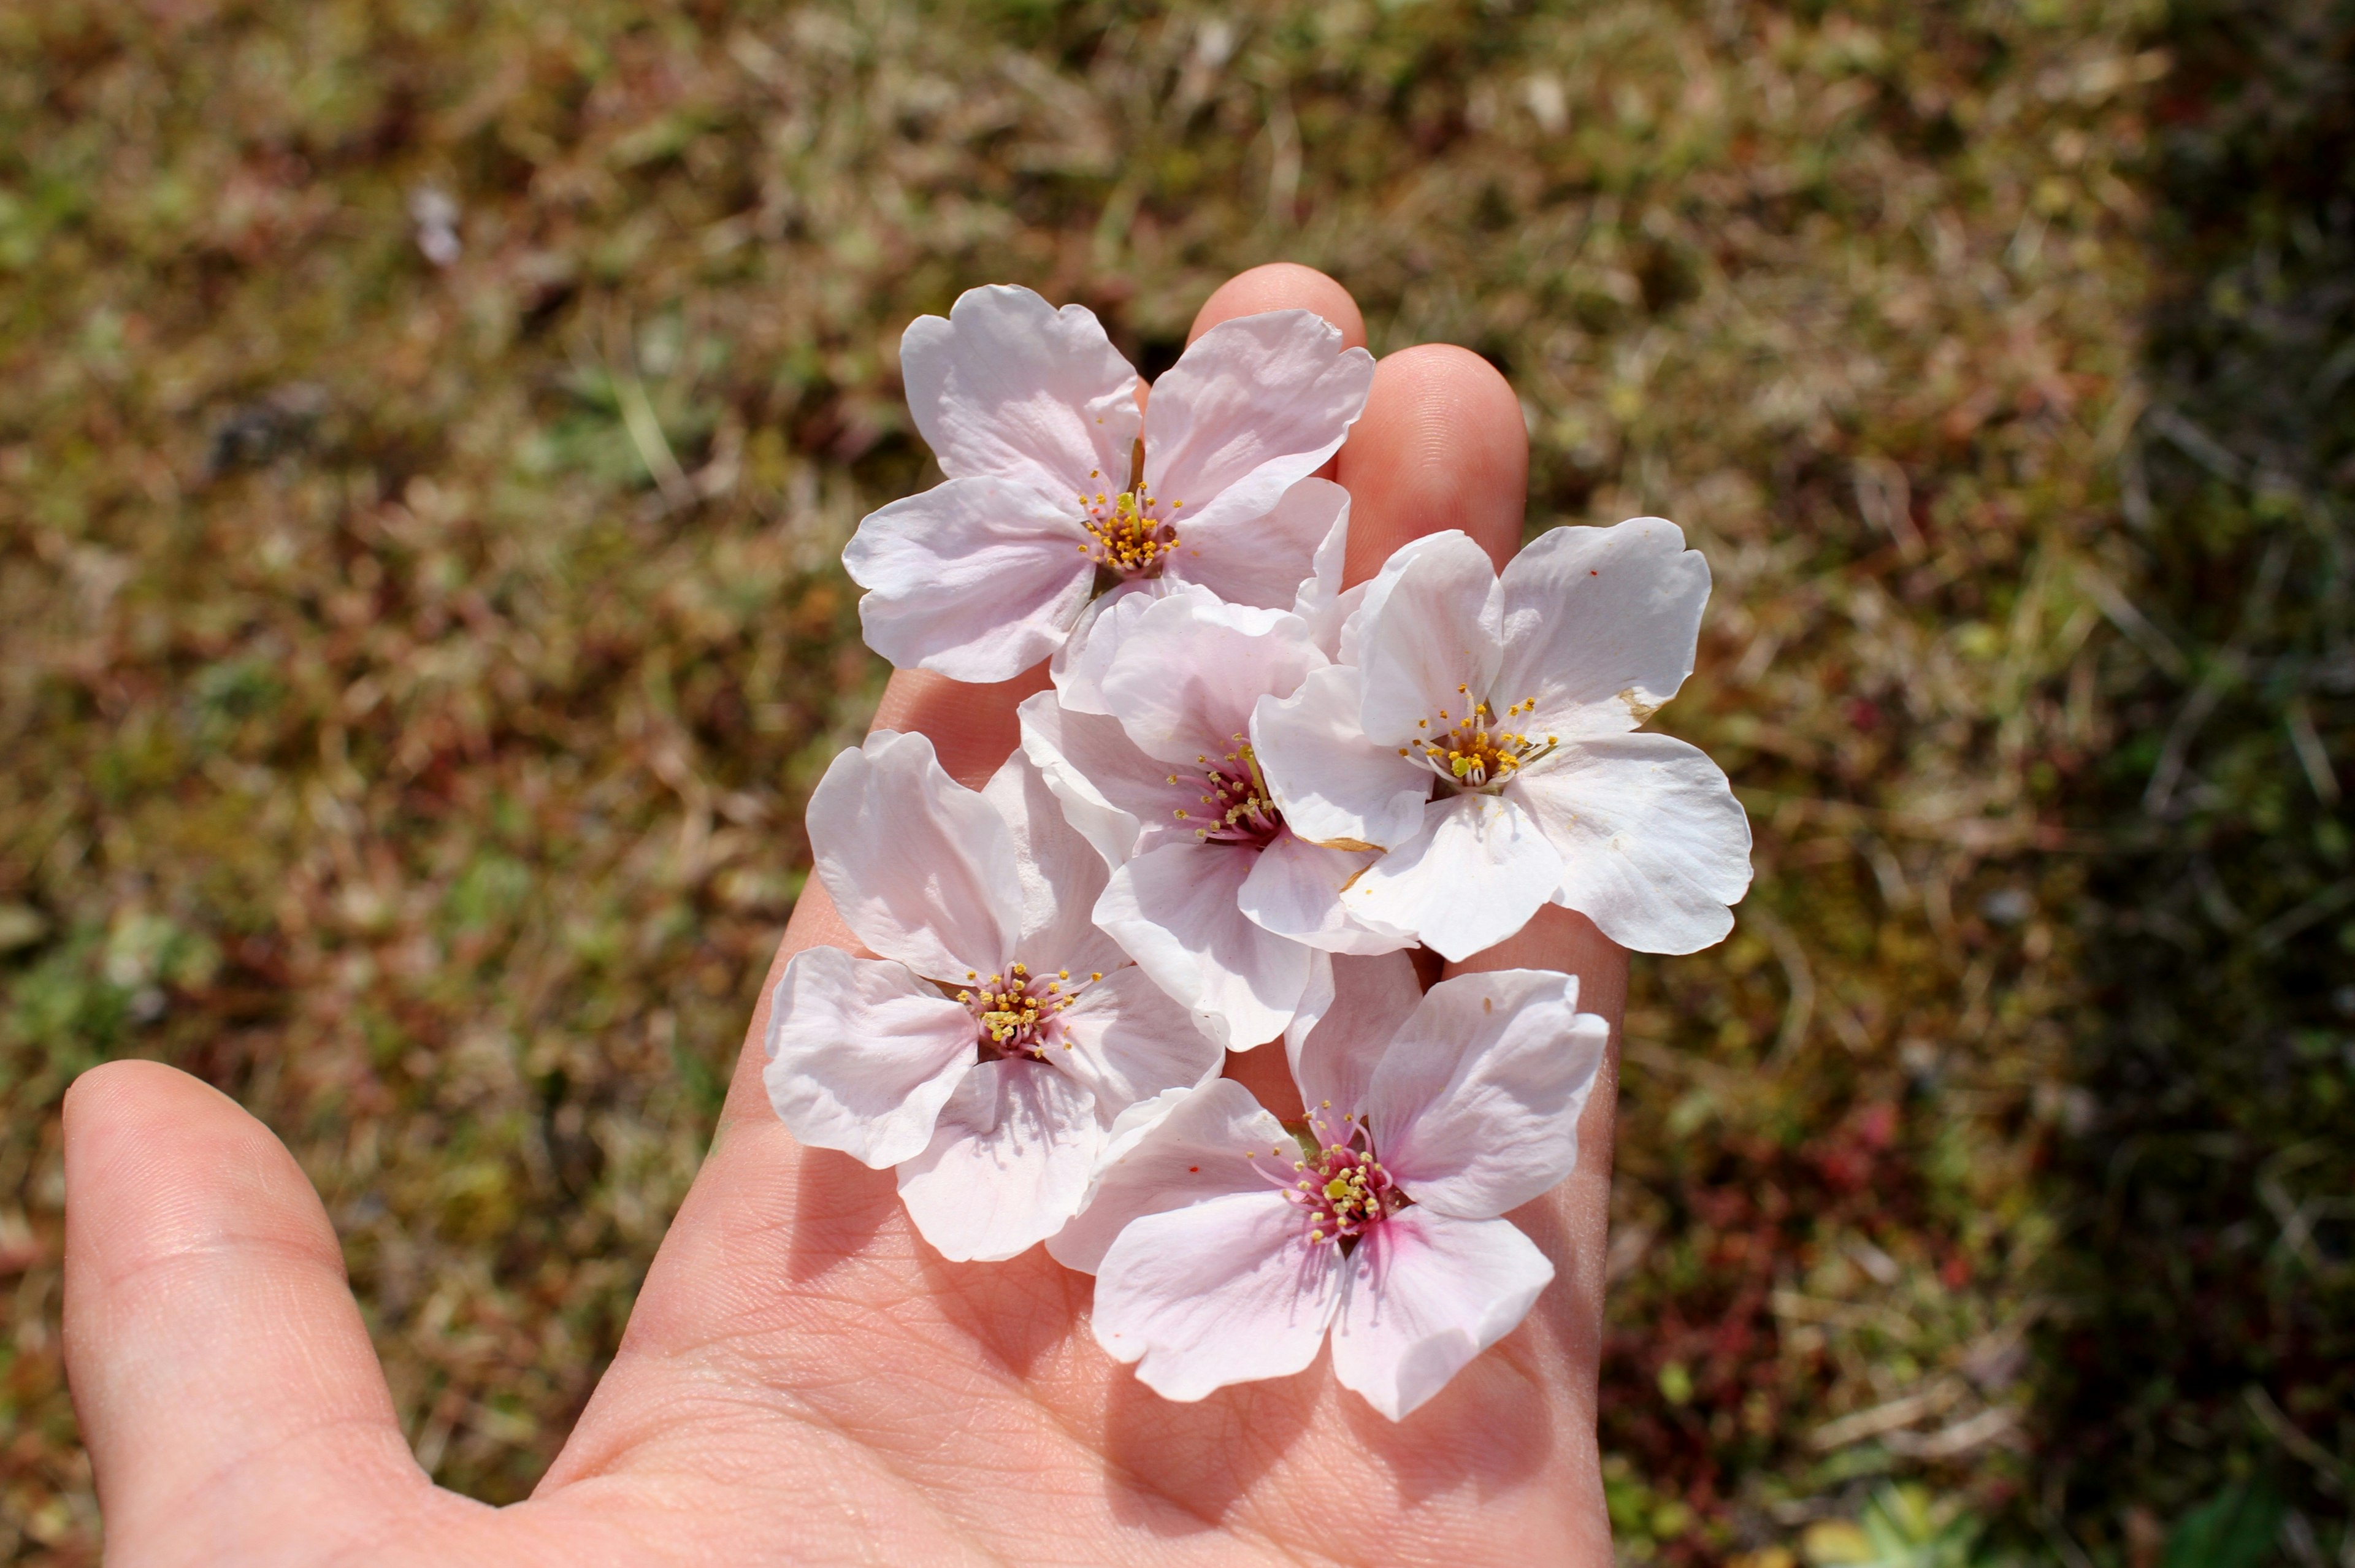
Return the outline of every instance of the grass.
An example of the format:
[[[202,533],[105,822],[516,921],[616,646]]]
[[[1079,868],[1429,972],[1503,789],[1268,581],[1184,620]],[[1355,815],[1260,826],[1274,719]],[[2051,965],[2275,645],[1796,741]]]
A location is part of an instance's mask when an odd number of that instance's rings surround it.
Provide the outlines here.
[[[1629,1030],[1603,1431],[1614,1520],[1628,1560],[1774,1565],[1920,1524],[1935,1550],[2127,1566],[2261,1516],[2293,1560],[2326,1561],[2346,1527],[2350,1002],[2345,808],[2327,789],[2348,733],[2346,189],[2307,150],[2346,144],[2347,6],[2143,4],[1298,4],[1244,9],[1032,4],[185,0],[154,7],[0,5],[0,1269],[15,1292],[0,1373],[0,1556],[95,1562],[99,1525],[58,1359],[59,1096],[76,1071],[116,1054],[169,1059],[232,1092],[288,1140],[325,1196],[418,1454],[444,1483],[497,1500],[527,1492],[593,1382],[700,1149],[760,975],[806,867],[800,801],[880,689],[835,553],[862,512],[927,481],[895,380],[898,330],[975,282],[1017,281],[1091,306],[1150,371],[1225,274],[1276,256],[1325,267],[1358,293],[1378,350],[1441,338],[1483,352],[1521,392],[1533,442],[1529,527],[1664,512],[1708,551],[1719,582],[1694,683],[1660,720],[1727,764],[1757,827],[1759,881],[1722,948],[1640,965]],[[420,245],[444,206],[460,251],[442,266]]]

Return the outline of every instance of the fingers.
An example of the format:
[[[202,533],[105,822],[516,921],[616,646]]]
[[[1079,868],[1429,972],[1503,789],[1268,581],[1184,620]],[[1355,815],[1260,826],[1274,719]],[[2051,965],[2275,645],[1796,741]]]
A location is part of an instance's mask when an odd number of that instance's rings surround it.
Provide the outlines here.
[[[346,1283],[338,1243],[314,1191],[282,1144],[235,1104],[198,1081],[159,1064],[127,1061],[91,1070],[74,1083],[64,1104],[66,1183],[65,1347],[72,1390],[105,1513],[110,1561],[233,1562],[253,1545],[239,1531],[301,1520],[326,1545],[361,1525],[365,1499],[431,1494],[402,1440],[386,1382]]]
[[[1426,345],[1398,351],[1380,360],[1366,410],[1338,455],[1337,479],[1351,496],[1350,531],[1345,577],[1351,583],[1369,579],[1398,547],[1427,533],[1460,528],[1486,549],[1500,570],[1520,544],[1529,464],[1527,432],[1518,401],[1500,373],[1474,353],[1451,345]]]
[[[1325,273],[1297,263],[1274,262],[1250,269],[1220,286],[1200,308],[1188,332],[1189,344],[1210,328],[1227,320],[1282,309],[1300,308],[1314,311],[1342,332],[1345,347],[1365,347],[1367,340],[1362,315],[1347,289]]]

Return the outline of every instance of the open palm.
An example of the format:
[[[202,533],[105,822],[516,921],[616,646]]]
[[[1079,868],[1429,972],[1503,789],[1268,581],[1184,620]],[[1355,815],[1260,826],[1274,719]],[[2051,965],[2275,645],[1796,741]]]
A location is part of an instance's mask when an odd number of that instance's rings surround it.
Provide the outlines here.
[[[1559,1189],[1512,1216],[1554,1262],[1558,1275],[1525,1324],[1395,1426],[1335,1383],[1323,1359],[1299,1377],[1230,1388],[1195,1405],[1163,1402],[1098,1349],[1085,1323],[1093,1282],[1032,1251],[1006,1264],[951,1264],[915,1238],[888,1173],[796,1144],[767,1106],[759,1073],[763,1018],[753,1019],[711,1150],[646,1279],[619,1354],[532,1499],[497,1509],[436,1488],[410,1458],[321,1204],[284,1147],[225,1097],[170,1068],[122,1061],[85,1074],[66,1102],[68,1361],[117,1564],[834,1563],[1604,1563],[1611,1560],[1595,1445],[1595,1378],[1623,955],[1581,917],[1550,907],[1515,940],[1457,968],[1563,967],[1582,976],[1581,1007],[1612,1020],[1614,1050],[1580,1126],[1581,1168]],[[1518,539],[1528,455],[1518,404],[1498,376],[1472,354],[1434,346],[1386,357],[1335,475],[1352,494],[1351,581],[1413,535],[1459,527],[1503,560]],[[977,688],[905,671],[892,678],[878,725],[928,733],[950,773],[976,787],[1014,746],[1014,704],[1044,678]],[[1242,274],[1206,304],[1193,330],[1261,310],[1305,306],[1363,343],[1359,313],[1337,283],[1306,269],[1275,265]],[[776,963],[814,944],[857,946],[814,881],[794,913]],[[1281,1051],[1234,1058],[1230,1071],[1288,1116]]]

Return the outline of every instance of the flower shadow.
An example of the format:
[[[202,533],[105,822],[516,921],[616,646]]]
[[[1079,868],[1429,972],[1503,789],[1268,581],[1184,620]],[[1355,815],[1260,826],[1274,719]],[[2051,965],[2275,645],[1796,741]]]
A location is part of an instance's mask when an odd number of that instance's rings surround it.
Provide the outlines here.
[[[1324,1376],[1322,1358],[1316,1367],[1298,1378],[1229,1387],[1190,1404],[1167,1401],[1137,1381],[1126,1368],[1114,1369],[1105,1405],[1103,1445],[1110,1506],[1117,1521],[1169,1538],[1219,1531],[1307,1428],[1316,1402],[1306,1391]]]

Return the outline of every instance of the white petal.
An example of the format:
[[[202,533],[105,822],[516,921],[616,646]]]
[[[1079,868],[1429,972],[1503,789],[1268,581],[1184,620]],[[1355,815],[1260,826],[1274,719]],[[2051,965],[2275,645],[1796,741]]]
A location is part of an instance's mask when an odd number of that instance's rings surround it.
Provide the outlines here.
[[[837,755],[811,797],[805,819],[817,874],[847,926],[877,955],[903,962],[930,979],[960,981],[969,970],[987,972],[1009,957],[1021,925],[1020,892],[1012,837],[1002,816],[977,793],[955,784],[938,764],[930,740],[920,733],[873,732],[862,745]]]
[[[1121,582],[1091,600],[1074,622],[1065,641],[1057,650],[1049,667],[1059,702],[1068,710],[1100,715],[1109,714],[1099,683],[1134,621],[1178,584],[1163,577]]]
[[[1518,969],[1457,976],[1435,985],[1403,1022],[1374,1072],[1365,1104],[1375,1145],[1385,1165],[1416,1202],[1440,1212],[1475,1221],[1497,1216],[1549,1189],[1571,1173],[1577,1157],[1576,1123],[1591,1093],[1609,1034],[1606,1019],[1576,1011],[1578,979],[1558,972]]]
[[[1100,683],[1108,705],[1137,748],[1174,767],[1196,773],[1236,751],[1247,734],[1253,706],[1264,695],[1289,696],[1311,670],[1326,665],[1302,621],[1287,612],[1230,604],[1198,585],[1160,599],[1135,623]]]
[[[1009,678],[1057,651],[1090,598],[1094,567],[1081,547],[1085,534],[1052,501],[1011,480],[985,476],[952,480],[868,514],[843,552],[844,567],[854,581],[868,591],[858,605],[865,641],[897,668],[923,667],[965,682],[992,682]]]
[[[1587,914],[1607,937],[1636,951],[1688,954],[1721,940],[1732,925],[1730,905],[1742,898],[1751,880],[1749,824],[1722,772],[1700,750],[1667,735],[1639,732],[1567,743],[1546,766],[1508,785],[1508,797],[1522,804],[1560,852],[1563,869],[1554,901]]]
[[[1501,654],[1501,596],[1492,562],[1484,549],[1460,532],[1451,531],[1416,541],[1417,548],[1393,571],[1389,565],[1368,589],[1357,651],[1364,679],[1360,722],[1370,741],[1393,747],[1432,738],[1465,716],[1490,689]]]
[[[1518,1325],[1553,1275],[1552,1265],[1524,1234],[1503,1220],[1467,1221],[1410,1207],[1365,1237],[1348,1261],[1344,1297],[1332,1335],[1336,1378],[1394,1422],[1404,1419],[1482,1351]]]
[[[1698,632],[1711,581],[1701,552],[1684,549],[1681,531],[1668,519],[1640,517],[1606,528],[1565,526],[1544,532],[1509,562],[1501,578],[1505,650],[1492,698],[1507,705],[1535,699],[1537,709],[1516,726],[1534,733],[1593,734],[1629,731],[1672,697],[1693,667]]]
[[[1060,968],[1078,962],[1099,967],[1095,954],[1100,944],[1088,914],[1109,878],[1107,864],[1092,845],[1067,822],[1062,806],[1034,763],[1018,749],[984,786],[983,797],[1006,823],[1012,837],[1021,900],[1020,932],[1010,955],[1027,960],[1052,958]]]
[[[1364,1114],[1376,1070],[1397,1033],[1423,1003],[1424,995],[1410,956],[1401,951],[1376,956],[1337,956],[1333,959],[1333,993],[1329,1003],[1298,1045],[1287,1038],[1287,1049],[1294,1077],[1306,1105],[1343,1116]]]
[[[1288,491],[1279,507],[1313,507],[1328,521],[1314,551],[1310,573],[1298,584],[1292,605],[1293,613],[1308,622],[1323,650],[1330,656],[1337,651],[1339,626],[1347,613],[1341,604],[1349,518],[1349,498],[1347,490],[1328,481],[1314,478],[1302,481]]]
[[[1237,907],[1238,891],[1252,869],[1252,852],[1241,847],[1173,842],[1135,857],[1115,870],[1093,916],[1160,987],[1190,1009],[1208,1032],[1228,1050],[1248,1050],[1283,1034],[1305,988],[1309,972],[1308,949],[1253,924]]]
[[[777,984],[768,1024],[763,1080],[772,1105],[796,1139],[809,1147],[838,1149],[878,1169],[897,1164],[919,1153],[931,1139],[940,1111],[977,1060],[976,1024],[971,1012],[894,962],[857,959],[835,947],[815,947],[794,955]]]
[[[1410,940],[1396,933],[1374,930],[1351,919],[1341,903],[1340,891],[1369,866],[1380,851],[1329,848],[1308,842],[1286,829],[1262,851],[1238,892],[1238,908],[1262,928],[1329,953],[1383,954],[1409,944]]]
[[[1176,517],[1181,549],[1194,545],[1188,525],[1265,517],[1292,485],[1312,475],[1337,451],[1363,408],[1373,373],[1373,359],[1364,349],[1342,349],[1339,331],[1308,311],[1288,310],[1236,318],[1208,330],[1154,385],[1146,417],[1146,474],[1163,516]],[[1222,544],[1247,547],[1247,539],[1216,533]],[[1213,568],[1207,546],[1201,561],[1206,576]]]
[[[1379,859],[1342,896],[1352,917],[1372,925],[1409,933],[1454,961],[1495,945],[1520,930],[1561,882],[1561,858],[1533,819],[1509,800],[1483,794],[1434,802],[1427,808],[1423,832]]]
[[[901,370],[911,414],[945,475],[1017,476],[1075,508],[1082,484],[1110,493],[1126,485],[1133,444],[1140,425],[1136,372],[1113,346],[1093,314],[1076,304],[1057,310],[1028,288],[998,285],[968,290],[954,304],[949,317],[923,316],[911,323],[901,339]]]
[[[1261,769],[1293,830],[1312,842],[1383,846],[1401,844],[1420,832],[1433,775],[1389,747],[1366,738],[1358,720],[1363,693],[1361,672],[1343,665],[1310,671],[1290,699],[1262,699],[1252,713],[1250,731]]]
[[[1337,1248],[1309,1244],[1301,1211],[1275,1191],[1233,1193],[1140,1218],[1127,1225],[1103,1257],[1098,1275],[1092,1324],[1098,1341],[1114,1360],[1137,1363],[1138,1379],[1167,1399],[1189,1403],[1232,1383],[1287,1375],[1305,1369],[1315,1359],[1337,1301]]]
[[[1080,987],[1077,1001],[1060,1015],[1071,1047],[1050,1053],[1055,1065],[1089,1087],[1097,1103],[1099,1119],[1108,1124],[1130,1106],[1172,1088],[1191,1088],[1216,1073],[1224,1062],[1221,1048],[1197,1027],[1188,1009],[1166,994],[1135,965],[1125,965]]]
[[[1139,1217],[1231,1193],[1267,1193],[1273,1189],[1266,1174],[1288,1178],[1299,1149],[1279,1122],[1232,1079],[1214,1078],[1190,1090],[1171,1090],[1132,1107],[1114,1124],[1082,1211],[1048,1245],[1056,1261],[1083,1273],[1096,1272],[1107,1249],[1124,1228]]]
[[[1171,769],[1135,748],[1117,720],[1107,715],[1076,712],[1061,707],[1055,693],[1044,691],[1024,700],[1018,709],[1024,752],[1037,766],[1064,810],[1066,820],[1094,847],[1108,865],[1115,866],[1129,858],[1156,828],[1179,826],[1173,812],[1199,804],[1199,785],[1170,781]]]
[[[979,1063],[943,1109],[931,1145],[899,1168],[899,1193],[921,1235],[950,1261],[998,1261],[1015,1256],[1060,1231],[1082,1201],[1104,1136],[1087,1090],[1068,1076],[1035,1061],[1005,1060]]]
[[[1315,579],[1320,546],[1338,533],[1345,545],[1348,492],[1331,482],[1308,477],[1290,485],[1265,516],[1249,517],[1226,509],[1181,526],[1179,547],[1167,560],[1168,575],[1204,585],[1230,603],[1290,611],[1295,610],[1305,582]],[[1337,560],[1332,591],[1338,593]]]

